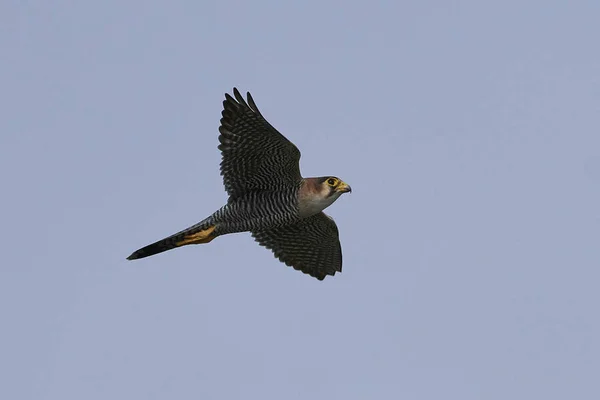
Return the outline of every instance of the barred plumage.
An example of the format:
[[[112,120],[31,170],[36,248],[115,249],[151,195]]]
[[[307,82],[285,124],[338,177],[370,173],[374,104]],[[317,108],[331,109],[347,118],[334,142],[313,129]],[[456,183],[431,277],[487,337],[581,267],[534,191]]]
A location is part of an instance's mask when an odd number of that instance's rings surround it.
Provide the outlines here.
[[[253,231],[252,235],[259,244],[273,251],[275,256],[287,265],[304,272],[320,280],[324,279],[326,275],[333,275],[342,270],[342,255],[337,226],[331,218],[322,212],[289,225],[262,231]]]
[[[249,93],[246,102],[235,87],[233,97],[226,93],[222,114],[218,147],[222,153],[221,171],[225,188],[229,196],[227,204],[202,221],[186,229],[134,252],[128,259],[142,258],[184,245],[206,243],[221,235],[238,232],[250,231],[257,242],[273,251],[275,256],[286,264],[321,280],[327,275],[333,275],[342,269],[342,256],[337,227],[334,221],[322,212],[342,194],[351,191],[350,187],[337,177],[301,178],[299,167],[300,151],[264,119]]]
[[[231,198],[236,198],[250,191],[259,190],[285,190],[291,187],[298,187],[302,179],[299,168],[300,152],[295,145],[288,140],[265,120],[248,92],[248,104],[238,91],[234,89],[235,100],[228,93],[223,103],[224,109],[222,113],[218,148],[222,151],[221,171],[225,188]]]
[[[275,192],[267,191],[255,191],[247,193],[230,201],[211,216],[211,220],[217,226],[215,231],[220,235],[231,233],[266,229],[278,227],[290,224],[299,220],[298,211],[298,187],[284,191]]]

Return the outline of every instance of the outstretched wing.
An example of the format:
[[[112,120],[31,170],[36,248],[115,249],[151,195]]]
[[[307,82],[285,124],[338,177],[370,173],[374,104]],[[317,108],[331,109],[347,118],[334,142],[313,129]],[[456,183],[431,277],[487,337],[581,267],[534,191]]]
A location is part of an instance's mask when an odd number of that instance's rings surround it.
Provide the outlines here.
[[[235,99],[228,94],[225,95],[222,114],[219,139],[220,143],[218,147],[222,153],[221,172],[223,176],[224,186],[230,197],[234,199],[249,191],[256,190],[281,190],[299,185],[301,178],[299,167],[300,152],[295,145],[288,140],[263,118],[249,92],[247,96],[247,103],[235,87],[233,91]]]
[[[298,223],[264,231],[252,232],[252,235],[259,244],[271,250],[278,259],[288,265],[320,280],[324,279],[326,275],[333,275],[342,270],[342,254],[338,230],[336,225],[332,218],[321,212],[313,216],[303,219]]]

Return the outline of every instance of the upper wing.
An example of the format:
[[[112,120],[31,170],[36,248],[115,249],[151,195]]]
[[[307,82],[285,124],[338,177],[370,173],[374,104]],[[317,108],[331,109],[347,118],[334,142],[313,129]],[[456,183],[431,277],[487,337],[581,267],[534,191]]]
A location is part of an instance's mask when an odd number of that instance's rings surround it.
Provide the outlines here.
[[[249,93],[247,94],[248,104],[235,87],[233,91],[235,99],[226,93],[223,107],[218,148],[222,151],[221,173],[223,176],[224,186],[230,197],[236,198],[251,190],[276,190],[298,185],[302,179],[299,168],[300,152],[295,145],[288,140],[265,120],[259,111]]]
[[[252,235],[259,244],[273,251],[274,255],[287,265],[323,281],[326,275],[333,275],[337,272],[342,270],[342,254],[338,230],[335,221],[321,211],[320,213],[302,220],[295,224],[290,225],[265,231],[252,232]]]

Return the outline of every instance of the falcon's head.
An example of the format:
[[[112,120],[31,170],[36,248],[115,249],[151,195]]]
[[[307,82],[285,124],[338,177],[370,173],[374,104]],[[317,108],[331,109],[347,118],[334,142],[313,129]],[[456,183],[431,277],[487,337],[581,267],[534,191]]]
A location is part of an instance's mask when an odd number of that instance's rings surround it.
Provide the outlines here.
[[[351,192],[351,187],[340,179],[332,176],[318,178],[320,182],[321,186],[321,193],[324,197],[328,197],[335,196],[335,200],[343,193]]]
[[[299,212],[302,217],[313,215],[325,209],[341,196],[344,193],[351,192],[351,187],[339,178],[332,176],[326,176],[315,178],[305,178],[299,193]]]

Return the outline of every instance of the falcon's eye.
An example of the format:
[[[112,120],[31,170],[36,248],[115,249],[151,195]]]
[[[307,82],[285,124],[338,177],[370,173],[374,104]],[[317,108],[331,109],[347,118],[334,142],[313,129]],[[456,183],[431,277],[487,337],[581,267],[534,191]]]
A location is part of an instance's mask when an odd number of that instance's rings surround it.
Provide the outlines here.
[[[327,181],[327,184],[331,186],[335,186],[337,181],[333,178],[329,178]]]

